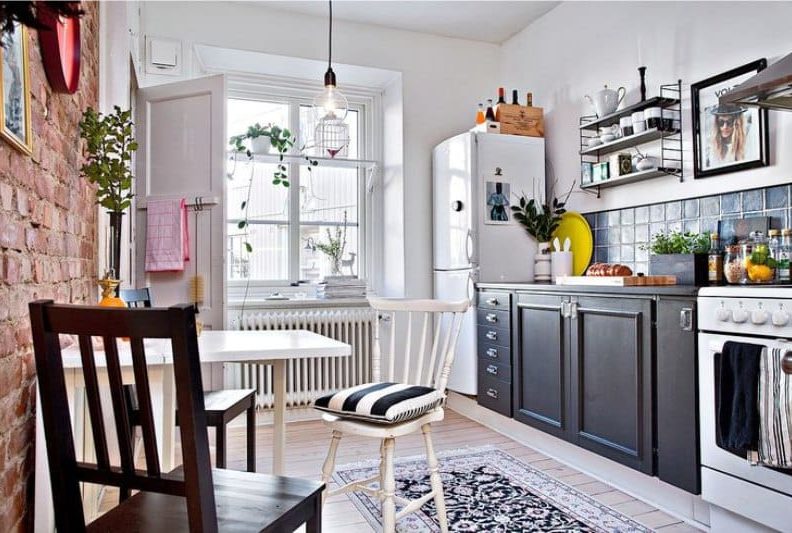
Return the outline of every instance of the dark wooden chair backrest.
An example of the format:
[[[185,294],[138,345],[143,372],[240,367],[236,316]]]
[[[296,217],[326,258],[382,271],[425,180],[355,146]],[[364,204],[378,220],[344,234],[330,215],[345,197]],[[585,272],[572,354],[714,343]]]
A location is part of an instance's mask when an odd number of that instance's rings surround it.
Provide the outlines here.
[[[151,290],[148,286],[143,288],[135,289],[121,289],[119,292],[119,296],[130,308],[139,307],[152,308],[152,303]]]
[[[29,304],[41,402],[40,407],[44,424],[57,530],[66,532],[86,530],[79,481],[186,497],[190,532],[217,532],[217,520],[206,426],[194,308],[190,304],[161,309],[124,309],[56,304],[46,299]],[[160,472],[144,344],[144,339],[170,339],[176,386],[176,404],[179,411],[183,467],[183,477]],[[59,335],[77,335],[82,361],[82,368],[97,463],[78,462],[76,458]],[[124,406],[122,377],[118,345],[129,341],[139,405],[146,464],[146,470],[135,470],[128,413]],[[107,375],[120,455],[120,467],[110,464],[92,337],[101,337],[104,345]]]

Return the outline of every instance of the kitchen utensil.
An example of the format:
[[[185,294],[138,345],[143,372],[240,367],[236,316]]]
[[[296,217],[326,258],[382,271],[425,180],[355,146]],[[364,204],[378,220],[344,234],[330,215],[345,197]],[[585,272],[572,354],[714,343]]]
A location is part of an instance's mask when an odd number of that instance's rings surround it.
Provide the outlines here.
[[[569,237],[564,238],[563,251],[568,252],[570,251],[571,247],[571,241]]]
[[[592,231],[587,221],[580,213],[569,211],[562,215],[562,219],[553,235],[563,241],[570,239],[570,244],[569,251],[571,251],[573,256],[573,264],[572,273],[575,275],[582,275],[586,270],[592,257],[594,245]]]
[[[551,266],[552,282],[556,283],[558,278],[572,275],[573,263],[573,253],[568,251],[557,251],[551,253]]]
[[[600,118],[611,113],[615,112],[626,94],[626,89],[620,86],[617,90],[609,89],[606,84],[603,89],[595,93],[594,97],[587,95],[585,97],[593,107],[596,114]]]

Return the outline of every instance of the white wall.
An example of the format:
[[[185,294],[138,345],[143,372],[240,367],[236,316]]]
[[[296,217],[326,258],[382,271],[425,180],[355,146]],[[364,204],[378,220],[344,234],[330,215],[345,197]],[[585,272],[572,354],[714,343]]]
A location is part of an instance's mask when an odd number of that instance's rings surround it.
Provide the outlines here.
[[[477,42],[439,37],[335,20],[333,61],[402,72],[404,169],[393,166],[385,169],[385,178],[395,185],[400,181],[403,205],[396,206],[389,200],[385,209],[388,224],[402,224],[403,236],[396,230],[385,235],[385,260],[391,268],[403,273],[404,282],[400,292],[398,285],[386,281],[389,294],[403,293],[408,296],[430,296],[432,287],[431,274],[431,149],[438,141],[470,127],[475,111],[475,105],[486,95],[494,91],[499,47]],[[310,59],[326,59],[327,19],[276,11],[261,4],[205,2],[144,2],[141,33],[148,35],[183,40],[187,51],[194,42]],[[406,212],[401,221],[391,215],[394,208]],[[160,76],[159,83],[169,81]],[[338,83],[343,88],[343,78]]]
[[[788,31],[792,16],[792,2],[565,2],[503,44],[500,60],[501,78],[508,88],[515,87],[533,91],[535,105],[545,108],[548,167],[559,181],[556,193],[566,191],[573,180],[580,180],[578,116],[592,113],[583,95],[592,94],[606,84],[611,87],[626,86],[628,93],[625,104],[638,101],[639,76],[636,69],[642,63],[648,67],[648,96],[658,95],[660,84],[683,80],[683,117],[686,154],[685,183],[680,183],[672,176],[604,190],[601,199],[579,192],[570,199],[570,207],[583,212],[610,209],[788,182],[792,181],[792,113],[770,112],[771,167],[693,181],[690,109],[690,84],[762,57],[771,63],[792,50],[792,34]]]

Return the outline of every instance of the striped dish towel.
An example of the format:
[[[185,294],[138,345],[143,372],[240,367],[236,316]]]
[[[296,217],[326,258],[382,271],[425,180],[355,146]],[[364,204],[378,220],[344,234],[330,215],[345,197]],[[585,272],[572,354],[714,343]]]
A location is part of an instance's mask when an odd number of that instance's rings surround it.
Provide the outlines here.
[[[781,368],[781,361],[787,347],[774,346],[763,350],[760,360],[759,393],[758,397],[760,421],[759,451],[759,462],[764,465],[779,468],[792,469],[792,375],[785,374]]]
[[[189,242],[186,203],[184,199],[176,200],[148,200],[147,205],[147,217],[145,267],[145,272],[178,271],[184,271],[184,261],[189,260]]]

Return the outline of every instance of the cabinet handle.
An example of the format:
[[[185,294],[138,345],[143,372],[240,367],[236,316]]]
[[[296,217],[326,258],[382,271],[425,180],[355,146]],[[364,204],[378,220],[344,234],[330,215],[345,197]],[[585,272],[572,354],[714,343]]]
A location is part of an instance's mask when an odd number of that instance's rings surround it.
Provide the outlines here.
[[[486,392],[487,396],[496,399],[498,398],[498,391],[495,389],[489,388]]]
[[[578,304],[575,302],[569,302],[568,305],[568,315],[567,315],[571,320],[575,320],[577,318],[578,310]]]
[[[491,358],[496,359],[498,358],[498,350],[495,348],[490,348],[486,350],[486,355]]]
[[[498,370],[497,366],[493,365],[488,365],[486,369],[487,372],[492,375],[496,375],[498,374]]]
[[[497,332],[495,331],[489,330],[485,335],[488,340],[497,340]]]
[[[562,317],[564,318],[568,318],[569,316],[569,303],[570,302],[562,301],[560,307],[560,312]]]
[[[488,313],[485,318],[486,321],[490,323],[497,323],[498,321],[497,315],[493,313]]]
[[[499,302],[497,298],[493,297],[486,300],[486,303],[491,306],[498,306]]]
[[[680,328],[684,331],[693,331],[693,308],[682,308],[680,312]]]

